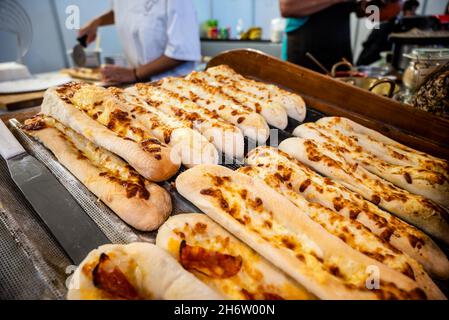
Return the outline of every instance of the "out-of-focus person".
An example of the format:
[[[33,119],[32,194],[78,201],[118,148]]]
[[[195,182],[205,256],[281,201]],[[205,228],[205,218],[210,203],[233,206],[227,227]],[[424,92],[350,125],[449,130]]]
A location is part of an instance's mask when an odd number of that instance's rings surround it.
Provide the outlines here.
[[[365,10],[369,4],[379,5],[381,19],[389,19],[392,14],[396,15],[400,8],[400,0],[373,0],[369,1],[365,0],[360,1],[350,0],[280,0],[280,8],[282,16],[287,18],[287,25],[286,29],[287,35],[286,47],[284,49],[284,56],[289,61],[316,71],[323,72],[320,68],[305,55],[308,51],[329,70],[335,63],[345,59],[352,62],[353,55],[352,54],[350,34],[350,13],[356,11],[359,17],[365,16],[371,14]]]
[[[194,6],[192,0],[111,0],[113,9],[94,19],[80,29],[78,37],[87,36],[87,44],[92,43],[96,39],[98,27],[115,24],[118,31],[119,40],[122,45],[129,67],[123,67],[112,65],[107,65],[101,70],[105,83],[129,83],[153,80],[169,75],[177,76],[186,74],[193,70],[196,62],[201,59],[198,23]]]
[[[380,53],[384,51],[390,51],[392,48],[392,44],[388,38],[391,33],[397,32],[396,27],[397,17],[393,17],[393,18],[385,22],[380,23],[379,28],[372,31],[365,42],[363,44],[363,49],[357,60],[357,65],[368,65],[373,63],[377,61],[381,58]],[[419,7],[420,3],[416,0],[408,0],[404,2],[402,9],[402,17],[411,17],[416,16],[416,11]]]

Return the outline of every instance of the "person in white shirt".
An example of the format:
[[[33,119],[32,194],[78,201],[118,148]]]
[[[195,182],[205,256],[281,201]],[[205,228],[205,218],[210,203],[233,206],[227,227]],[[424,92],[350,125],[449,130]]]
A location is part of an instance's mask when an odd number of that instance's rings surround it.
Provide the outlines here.
[[[115,24],[118,29],[118,33],[129,67],[127,68],[111,65],[107,65],[101,70],[105,83],[130,83],[142,81],[156,80],[168,75],[175,76],[185,75],[193,70],[196,61],[201,60],[199,33],[199,27],[194,6],[192,0],[112,0],[112,10],[94,19],[80,30],[78,36],[87,36],[87,44],[94,42],[97,34],[98,27]]]

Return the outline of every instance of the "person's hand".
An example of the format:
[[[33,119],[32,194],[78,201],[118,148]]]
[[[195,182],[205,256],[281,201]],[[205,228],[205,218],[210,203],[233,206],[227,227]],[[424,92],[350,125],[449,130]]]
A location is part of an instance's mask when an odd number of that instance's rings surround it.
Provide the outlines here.
[[[92,21],[88,23],[79,30],[78,34],[78,38],[80,38],[86,35],[87,35],[86,45],[87,44],[88,45],[96,40],[99,24],[96,20],[92,20]]]
[[[101,70],[103,80],[106,84],[110,84],[131,83],[136,82],[136,76],[134,70],[132,69],[122,67],[113,65],[105,65]]]

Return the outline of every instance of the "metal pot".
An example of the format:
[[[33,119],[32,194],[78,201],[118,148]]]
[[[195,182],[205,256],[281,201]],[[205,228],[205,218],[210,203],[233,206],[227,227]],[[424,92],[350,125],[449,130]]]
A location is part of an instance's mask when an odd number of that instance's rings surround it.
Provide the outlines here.
[[[404,54],[405,57],[409,59],[409,63],[404,73],[403,78],[403,82],[406,88],[412,92],[416,90],[423,82],[425,78],[439,67],[449,62],[449,49],[445,48],[434,49],[430,48],[422,48],[413,50],[411,54]]]
[[[399,92],[399,86],[397,86],[394,80],[385,77],[381,78],[377,77],[367,77],[353,66],[350,62],[346,61],[342,61],[333,65],[331,72],[331,76],[341,81],[354,85],[358,87],[386,97],[392,98],[395,94]],[[343,66],[350,70],[344,73],[336,70],[339,68]],[[346,74],[349,76],[338,77],[339,74]]]

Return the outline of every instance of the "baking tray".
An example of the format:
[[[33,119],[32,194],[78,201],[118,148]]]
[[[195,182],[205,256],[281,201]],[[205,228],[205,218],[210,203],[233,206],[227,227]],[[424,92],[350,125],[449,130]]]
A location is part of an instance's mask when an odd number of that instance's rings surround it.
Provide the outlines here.
[[[66,293],[66,285],[67,279],[74,269],[69,260],[38,216],[28,204],[9,176],[8,170],[4,161],[0,159],[0,253],[2,257],[0,261],[0,299],[63,299]],[[45,164],[56,177],[75,197],[83,208],[113,243],[127,243],[137,241],[155,242],[156,232],[140,232],[130,227],[120,220],[112,211],[99,201],[75,178],[63,166],[58,163],[50,151],[24,133],[18,126],[20,122],[39,112],[39,107],[29,111],[2,116],[3,120],[10,120],[9,125],[11,130],[27,151]],[[175,177],[161,184],[171,195],[174,206],[173,214],[178,214],[184,212],[200,212],[197,208],[181,196],[174,187]],[[301,123],[289,118],[289,123],[287,129],[274,131],[278,139],[271,144],[276,147],[278,143],[291,136],[291,132]],[[328,114],[314,107],[308,106],[305,122],[313,122]],[[241,166],[242,162],[235,159],[230,163],[226,160],[224,165],[232,169],[236,169]],[[447,296],[448,294],[448,282],[437,282]],[[253,142],[245,138],[245,151],[249,151],[249,146],[254,146]],[[245,74],[258,79],[268,81],[257,76]],[[440,244],[447,255],[449,250]],[[180,172],[187,170],[182,167]]]
[[[0,253],[2,257],[0,261],[0,299],[62,299],[66,293],[66,281],[75,268],[39,217],[27,202],[10,177],[5,161],[0,159]],[[140,232],[127,225],[106,206],[101,202],[65,168],[58,162],[51,152],[20,129],[20,123],[38,113],[40,108],[35,108],[31,110],[5,115],[1,117],[7,124],[11,131],[28,152],[42,162],[69,191],[112,243],[128,243],[138,241],[143,241],[154,243],[157,232]],[[167,181],[163,182],[161,186],[168,190],[172,198],[174,207],[172,215],[184,212],[201,212],[195,206],[181,196],[174,187],[174,182],[178,174],[187,169],[182,166],[177,175]],[[273,146],[277,146],[279,142],[291,136],[290,132],[301,123],[289,118],[289,124],[286,130],[280,130],[270,127],[278,138],[273,142]],[[243,165],[241,160],[229,159],[222,155],[224,165],[234,170]],[[325,115],[320,112],[309,108],[305,122],[315,121]],[[256,144],[245,138],[245,153]],[[26,273],[26,277],[21,276]]]

